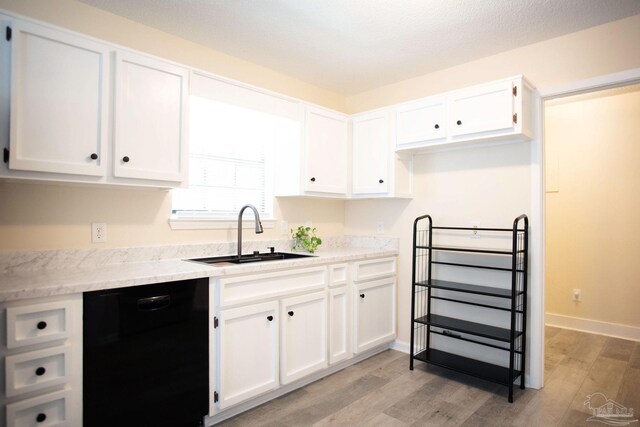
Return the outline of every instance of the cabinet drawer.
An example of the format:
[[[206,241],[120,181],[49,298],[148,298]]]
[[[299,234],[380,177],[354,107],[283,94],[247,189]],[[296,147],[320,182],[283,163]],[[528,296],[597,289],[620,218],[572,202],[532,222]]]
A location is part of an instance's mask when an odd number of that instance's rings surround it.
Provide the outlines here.
[[[18,427],[30,427],[38,425],[55,426],[71,426],[69,417],[71,406],[70,402],[71,398],[70,390],[66,390],[17,402],[6,406],[6,418],[7,426]]]
[[[9,397],[32,391],[39,390],[56,385],[63,384],[67,382],[70,365],[70,347],[66,346],[61,346],[55,348],[30,352],[6,357],[5,366],[6,376],[6,396]]]
[[[222,307],[262,298],[277,296],[293,292],[303,291],[326,286],[327,282],[327,267],[322,267],[293,270],[282,272],[269,273],[253,275],[219,279],[218,285],[219,299],[219,305]]]
[[[69,327],[70,301],[56,301],[58,302],[11,307],[7,307],[7,347],[9,349],[67,338],[69,334]]]
[[[366,261],[354,262],[354,281],[359,281],[368,280],[390,276],[396,274],[396,259],[395,258],[386,258]]]
[[[338,264],[329,266],[329,286],[334,286],[343,285],[347,283],[348,277],[348,264],[344,263],[345,264]]]

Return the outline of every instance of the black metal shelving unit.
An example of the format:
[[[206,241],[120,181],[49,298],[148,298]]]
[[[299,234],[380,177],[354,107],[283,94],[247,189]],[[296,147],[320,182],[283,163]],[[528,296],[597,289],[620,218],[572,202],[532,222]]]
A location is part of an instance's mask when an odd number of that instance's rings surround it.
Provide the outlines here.
[[[515,218],[512,228],[434,227],[431,216],[423,215],[414,220],[413,240],[412,297],[412,322],[410,352],[410,369],[413,370],[415,360],[443,367],[507,386],[509,390],[508,400],[513,403],[513,385],[519,378],[520,388],[524,390],[524,371],[526,355],[527,283],[528,255],[528,219],[525,214]],[[457,340],[508,352],[508,366],[490,363],[443,350],[433,348],[433,335],[443,336],[445,340]],[[509,239],[510,249],[434,245],[434,231],[452,236],[462,233],[486,233],[502,239]],[[462,319],[464,310],[447,310],[446,314],[434,313],[434,301],[445,301],[461,308],[467,305],[508,313],[508,320],[500,327]],[[457,281],[441,280],[431,277],[435,266],[452,269],[467,269],[470,283],[481,271],[489,270],[502,273],[505,278],[489,286]],[[449,253],[449,257],[441,256]]]

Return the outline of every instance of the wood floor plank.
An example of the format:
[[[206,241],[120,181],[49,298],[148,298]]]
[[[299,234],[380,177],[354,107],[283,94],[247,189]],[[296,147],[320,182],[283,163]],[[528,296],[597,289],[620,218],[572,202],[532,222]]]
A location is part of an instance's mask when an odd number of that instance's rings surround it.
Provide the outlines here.
[[[600,355],[602,357],[606,357],[627,362],[629,362],[635,346],[634,342],[618,338],[608,337]]]
[[[621,384],[626,369],[627,363],[622,361],[605,357],[599,357],[593,364],[581,387],[577,392],[570,406],[571,409],[583,412],[590,413],[590,410],[584,404],[586,397],[594,393],[602,393],[610,399],[616,396]]]
[[[630,358],[629,363],[629,367],[636,369],[640,369],[640,342],[636,342],[634,348],[634,350]]]
[[[628,408],[633,408],[637,419],[640,414],[640,369],[633,368],[628,366],[624,374],[618,393],[613,399],[620,404]]]

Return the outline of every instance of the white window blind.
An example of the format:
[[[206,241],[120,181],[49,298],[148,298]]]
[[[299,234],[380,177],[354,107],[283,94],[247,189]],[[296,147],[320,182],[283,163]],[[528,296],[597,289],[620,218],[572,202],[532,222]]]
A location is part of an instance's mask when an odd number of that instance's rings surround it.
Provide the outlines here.
[[[189,188],[173,190],[173,215],[178,218],[235,219],[240,208],[247,203],[253,204],[259,211],[262,219],[272,218],[273,194],[273,158],[279,135],[299,129],[300,123],[296,117],[297,103],[254,91],[194,73],[191,80],[189,144]]]

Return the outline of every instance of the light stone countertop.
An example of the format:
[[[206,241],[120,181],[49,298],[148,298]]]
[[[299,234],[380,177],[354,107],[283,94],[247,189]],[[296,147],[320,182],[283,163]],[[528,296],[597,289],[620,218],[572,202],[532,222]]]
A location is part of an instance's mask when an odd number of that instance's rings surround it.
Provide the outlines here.
[[[387,246],[382,248],[367,247],[363,248],[345,247],[325,248],[312,257],[234,265],[214,266],[176,259],[116,263],[91,266],[75,266],[71,268],[16,270],[0,273],[0,302],[31,298],[69,294],[97,290],[183,280],[206,277],[220,277],[230,275],[238,275],[307,267],[360,260],[396,256],[398,252],[396,248]]]

